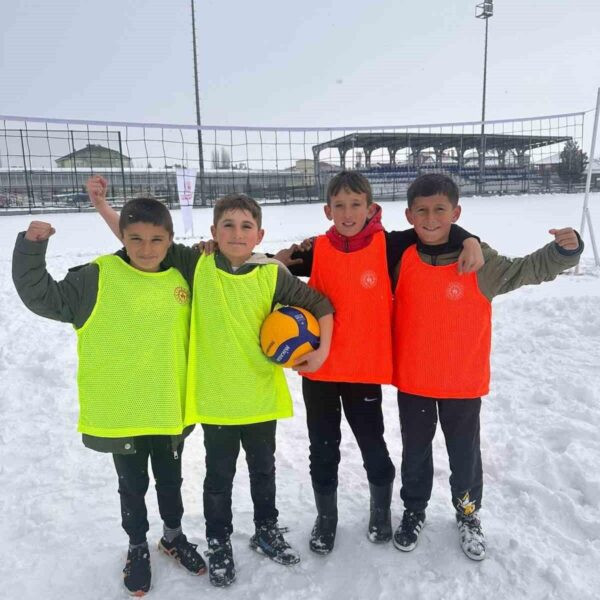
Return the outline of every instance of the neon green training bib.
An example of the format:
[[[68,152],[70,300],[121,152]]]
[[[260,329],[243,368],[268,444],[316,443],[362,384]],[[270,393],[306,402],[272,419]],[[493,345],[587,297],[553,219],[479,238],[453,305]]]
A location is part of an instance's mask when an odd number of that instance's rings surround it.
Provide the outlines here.
[[[259,342],[259,334],[262,323],[271,310],[277,279],[277,264],[260,265],[247,274],[236,275],[225,272],[216,267],[214,255],[203,255],[198,262],[194,277],[194,293],[190,337],[190,346],[185,424],[200,423],[224,425],[236,425],[256,423],[293,416],[291,398],[282,368],[269,361],[262,353]]]
[[[80,410],[78,430],[90,435],[108,438],[147,435],[176,435],[182,433],[191,304],[189,287],[180,273],[175,269],[154,273],[143,272],[134,268],[115,255],[100,256],[94,262],[99,266],[98,296],[92,313],[84,325],[77,331],[79,360],[78,379]]]

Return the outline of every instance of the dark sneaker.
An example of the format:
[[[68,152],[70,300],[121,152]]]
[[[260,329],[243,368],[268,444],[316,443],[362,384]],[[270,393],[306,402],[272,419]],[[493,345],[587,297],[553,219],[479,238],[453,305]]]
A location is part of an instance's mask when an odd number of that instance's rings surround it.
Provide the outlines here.
[[[478,561],[485,559],[486,549],[486,543],[484,535],[481,528],[481,523],[476,512],[467,516],[457,513],[456,516],[458,531],[459,529],[461,547],[463,551],[470,559]]]
[[[137,597],[142,597],[150,590],[151,584],[151,571],[149,550],[147,543],[128,550],[126,565],[123,570],[124,578],[124,585],[130,595]]]
[[[236,575],[231,544],[229,539],[208,538],[208,550],[206,554],[208,558],[208,565],[209,577],[211,584],[217,587],[224,587],[230,585],[235,579]]]
[[[412,551],[415,547],[417,543],[419,535],[424,525],[425,519],[425,512],[416,512],[405,510],[403,514],[402,521],[394,533],[393,540],[393,545],[398,549],[405,552]]]
[[[318,554],[325,555],[333,551],[335,541],[337,524],[337,517],[332,518],[325,516],[317,516],[315,523],[311,532],[309,543],[310,550]]]
[[[171,557],[188,571],[193,574],[200,575],[206,572],[206,565],[202,557],[197,551],[197,544],[193,544],[189,542],[184,534],[180,534],[169,543],[163,536],[158,544],[158,549]]]
[[[300,558],[297,552],[291,548],[282,535],[283,530],[279,528],[276,522],[270,522],[256,528],[256,533],[250,538],[250,547],[264,554],[276,563],[288,566],[299,563]]]

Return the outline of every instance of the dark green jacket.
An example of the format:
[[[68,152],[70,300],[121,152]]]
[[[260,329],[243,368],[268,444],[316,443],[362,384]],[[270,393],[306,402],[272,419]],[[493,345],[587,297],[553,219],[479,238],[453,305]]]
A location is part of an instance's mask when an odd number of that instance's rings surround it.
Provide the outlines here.
[[[91,314],[97,300],[99,271],[97,264],[87,264],[70,269],[65,278],[57,282],[51,277],[46,268],[45,255],[48,242],[33,242],[25,239],[24,232],[20,232],[17,238],[13,254],[12,271],[13,280],[19,295],[27,308],[40,316],[59,321],[73,324],[76,329],[82,327]],[[135,454],[135,437],[107,438],[83,434],[82,439],[85,446],[97,451],[119,454]],[[181,435],[170,436],[174,453],[185,437],[193,430],[193,425],[185,429]],[[127,257],[123,250],[116,253],[128,263]]]

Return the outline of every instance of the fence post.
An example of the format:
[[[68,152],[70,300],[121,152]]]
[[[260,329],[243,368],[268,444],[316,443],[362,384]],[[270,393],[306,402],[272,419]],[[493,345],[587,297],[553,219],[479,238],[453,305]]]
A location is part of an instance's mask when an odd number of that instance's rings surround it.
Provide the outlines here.
[[[123,203],[127,202],[126,184],[125,179],[124,166],[122,146],[121,136],[121,132],[117,130],[119,149],[120,164],[121,170],[122,180],[123,196],[124,194]]]
[[[29,214],[33,213],[32,212],[32,205],[34,204],[31,187],[29,181],[27,168],[26,157],[24,146],[23,135],[23,131],[19,129],[20,133],[20,136],[22,151],[23,160],[24,176],[25,183],[27,191],[28,201]]]

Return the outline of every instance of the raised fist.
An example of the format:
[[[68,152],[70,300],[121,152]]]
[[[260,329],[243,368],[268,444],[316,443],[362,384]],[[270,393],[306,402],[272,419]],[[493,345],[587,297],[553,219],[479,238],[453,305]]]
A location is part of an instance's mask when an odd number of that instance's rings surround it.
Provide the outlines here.
[[[42,242],[47,240],[55,233],[55,229],[48,223],[40,221],[32,221],[29,226],[25,234],[25,239],[31,241]]]
[[[94,175],[90,177],[86,183],[86,188],[91,202],[94,207],[97,207],[99,203],[105,202],[106,200],[107,180],[101,176],[97,175]]]

